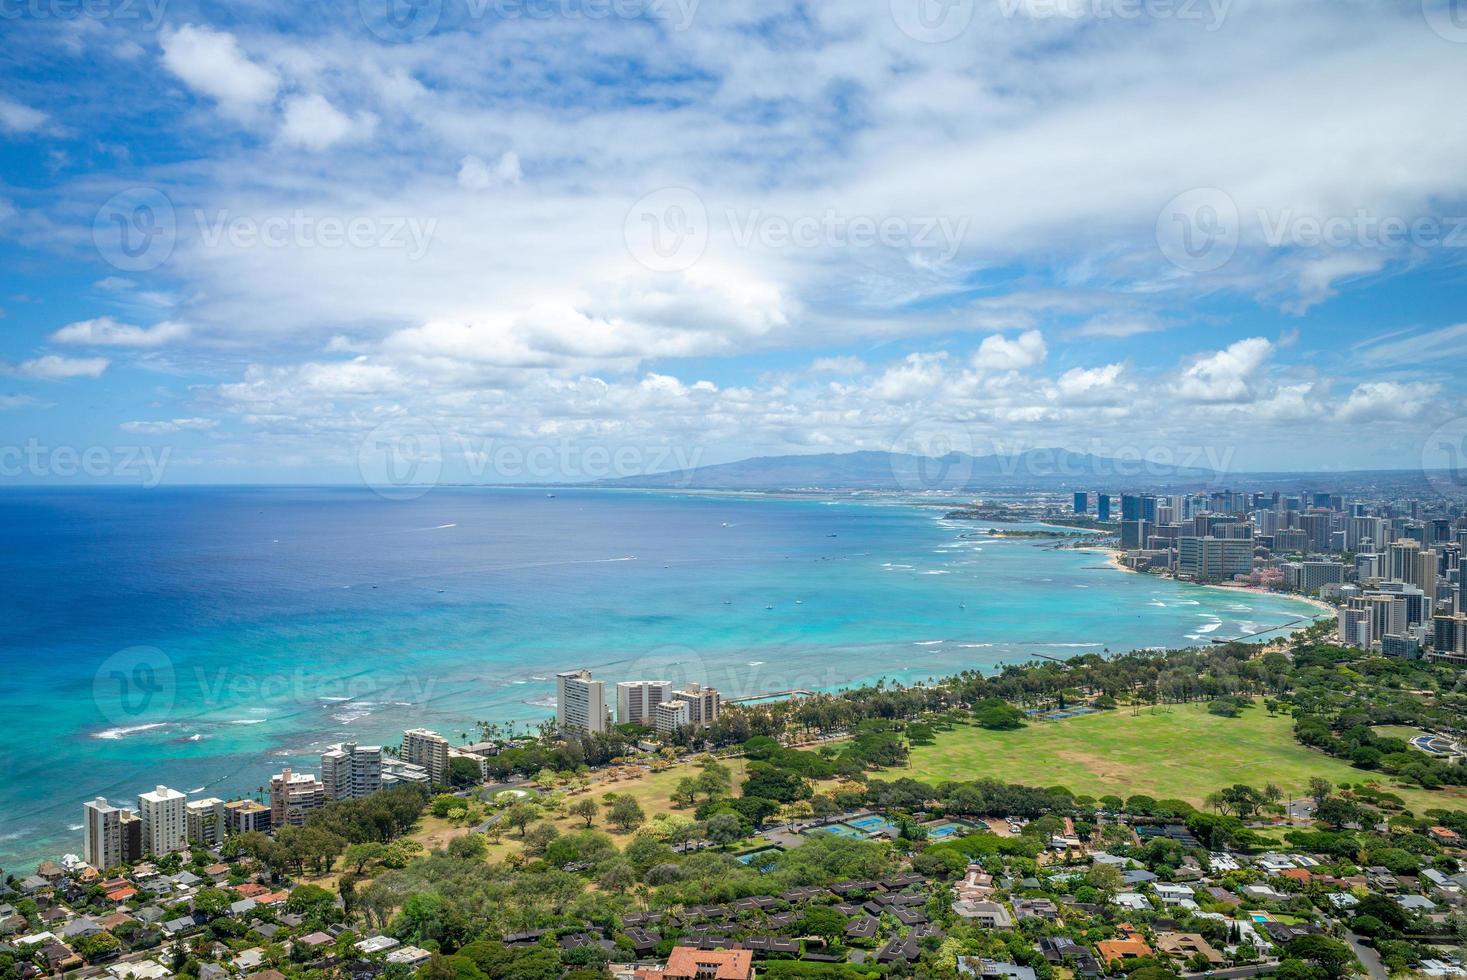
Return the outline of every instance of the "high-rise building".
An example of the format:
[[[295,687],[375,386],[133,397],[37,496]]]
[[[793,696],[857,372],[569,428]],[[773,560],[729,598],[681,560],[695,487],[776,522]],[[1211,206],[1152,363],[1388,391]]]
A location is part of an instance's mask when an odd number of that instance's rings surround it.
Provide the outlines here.
[[[226,803],[224,807],[226,815],[226,828],[228,835],[254,832],[267,833],[271,828],[271,808],[262,804],[255,800],[241,799]]]
[[[192,844],[211,846],[222,841],[226,835],[228,826],[224,800],[216,798],[208,798],[187,802],[185,808],[187,840]]]
[[[1407,581],[1413,582],[1427,597],[1434,605],[1437,588],[1438,568],[1439,563],[1437,550],[1427,549],[1419,552],[1416,557],[1416,562],[1413,574]]]
[[[1073,493],[1073,508],[1075,513],[1082,514],[1088,512],[1088,492],[1079,491]]]
[[[580,731],[596,733],[605,733],[607,726],[607,714],[603,681],[593,679],[589,670],[580,669],[557,674],[557,724],[561,731]]]
[[[123,810],[120,817],[123,857],[124,863],[133,864],[141,861],[144,855],[141,817],[133,811]]]
[[[1124,519],[1121,522],[1120,545],[1123,549],[1132,550],[1143,548],[1147,541],[1150,527],[1147,521]]]
[[[125,811],[112,805],[103,797],[84,803],[83,842],[83,860],[94,868],[104,872],[127,862],[122,817]]]
[[[186,795],[161,785],[153,791],[140,794],[138,811],[142,822],[141,830],[144,853],[159,856],[187,848]]]
[[[654,726],[654,713],[657,705],[669,699],[672,692],[672,682],[661,680],[619,681],[616,686],[616,719],[619,724],[635,724],[650,727]]]
[[[1318,593],[1322,586],[1329,584],[1342,584],[1344,580],[1345,566],[1337,562],[1327,562],[1305,561],[1300,564],[1299,587],[1300,591],[1310,594]]]
[[[311,811],[320,807],[326,802],[324,786],[314,775],[306,773],[296,773],[287,767],[279,774],[272,777],[270,783],[270,817],[271,827],[276,830],[286,826],[302,826]]]
[[[1109,494],[1102,493],[1097,495],[1097,517],[1100,522],[1108,522],[1111,518],[1111,499]]]
[[[1252,571],[1253,541],[1245,538],[1219,538],[1209,537],[1179,538],[1177,568],[1178,573],[1200,581],[1214,581],[1230,579],[1237,575],[1245,575]]]
[[[365,746],[352,742],[344,742],[329,749],[321,755],[322,772],[321,779],[327,800],[356,799],[376,792],[382,787],[382,746]]]
[[[419,766],[426,770],[432,783],[436,785],[447,785],[449,778],[449,741],[436,732],[425,729],[412,729],[404,733],[401,754],[402,760],[412,765]]]
[[[673,692],[668,700],[659,705],[654,713],[654,722],[659,733],[668,734],[679,727],[690,726],[701,728],[712,724],[721,715],[721,694],[715,689],[690,681],[683,690]]]

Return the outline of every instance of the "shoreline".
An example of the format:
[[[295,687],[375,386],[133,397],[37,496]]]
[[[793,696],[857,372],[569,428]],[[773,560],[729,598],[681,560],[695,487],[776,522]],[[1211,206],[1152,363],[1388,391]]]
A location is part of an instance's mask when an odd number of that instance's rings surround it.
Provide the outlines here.
[[[1274,591],[1256,586],[1222,583],[1195,583],[1173,578],[1167,580],[1182,584],[1194,585],[1199,588],[1222,589],[1232,592],[1243,592],[1293,600],[1309,605],[1331,616],[1337,615],[1339,609],[1318,598],[1289,592]],[[1120,571],[1137,575],[1148,574],[1128,567],[1122,563],[1119,552],[1110,548],[1087,546],[1081,546],[1071,550],[1101,553],[1106,554],[1108,565]]]

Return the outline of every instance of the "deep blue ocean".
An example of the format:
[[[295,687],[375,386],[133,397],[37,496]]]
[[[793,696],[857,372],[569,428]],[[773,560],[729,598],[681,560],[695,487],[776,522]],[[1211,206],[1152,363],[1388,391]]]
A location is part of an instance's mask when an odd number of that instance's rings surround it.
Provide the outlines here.
[[[0,671],[0,708],[10,730],[0,746],[0,867],[22,872],[40,858],[80,851],[80,804],[100,794],[122,804],[160,783],[198,795],[251,795],[285,764],[317,771],[321,748],[343,739],[396,743],[404,727],[431,727],[456,740],[477,737],[476,721],[535,723],[553,713],[553,672],[584,665],[609,681],[641,677],[704,681],[732,696],[796,688],[829,689],[883,677],[906,682],[1045,655],[1179,645],[1281,625],[1311,614],[1309,606],[1288,599],[1182,585],[1117,571],[1099,553],[1054,549],[1048,541],[991,538],[985,528],[944,520],[945,508],[875,499],[829,500],[597,490],[439,489],[414,500],[388,500],[364,488],[176,488],[0,491]]]

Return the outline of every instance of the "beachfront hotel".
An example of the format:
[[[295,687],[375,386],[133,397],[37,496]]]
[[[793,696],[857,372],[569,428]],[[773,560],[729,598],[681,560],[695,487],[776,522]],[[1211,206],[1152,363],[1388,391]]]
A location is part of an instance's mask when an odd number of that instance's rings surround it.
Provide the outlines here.
[[[668,700],[658,704],[654,712],[654,727],[660,735],[668,735],[684,727],[703,728],[717,720],[721,713],[721,695],[716,689],[703,686],[696,682],[689,682],[685,689],[673,692]]]
[[[557,673],[557,725],[560,731],[578,731],[596,733],[605,733],[608,726],[608,715],[605,699],[604,682],[593,679],[590,671],[582,669]]]

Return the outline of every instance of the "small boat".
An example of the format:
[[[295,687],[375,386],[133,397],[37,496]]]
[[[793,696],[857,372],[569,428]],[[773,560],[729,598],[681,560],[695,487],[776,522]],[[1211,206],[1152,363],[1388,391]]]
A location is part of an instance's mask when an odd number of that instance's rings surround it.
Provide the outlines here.
[[[766,605],[764,609],[769,610],[775,609],[773,605]]]

